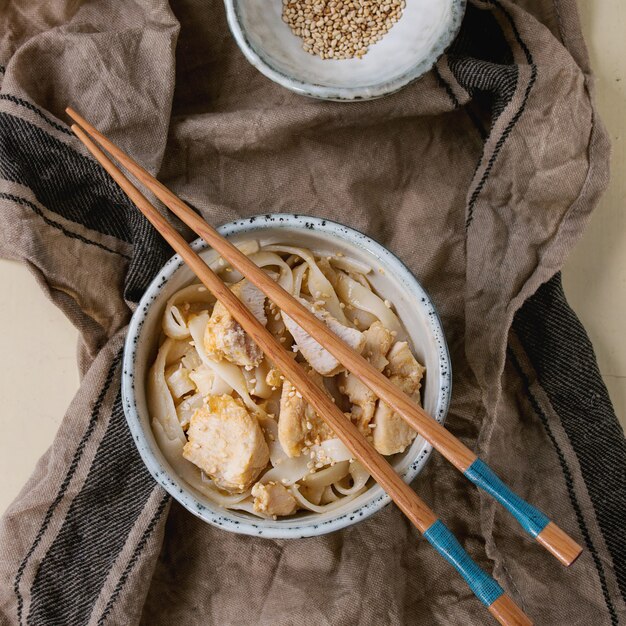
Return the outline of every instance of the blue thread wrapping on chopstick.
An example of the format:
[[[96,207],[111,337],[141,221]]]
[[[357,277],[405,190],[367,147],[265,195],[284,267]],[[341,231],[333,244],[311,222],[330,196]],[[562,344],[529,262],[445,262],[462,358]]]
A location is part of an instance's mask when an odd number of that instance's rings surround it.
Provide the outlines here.
[[[424,536],[443,557],[454,566],[465,580],[470,588],[483,604],[489,606],[505,592],[496,581],[482,570],[462,547],[454,536],[441,520],[437,520],[425,531]]]
[[[496,474],[480,459],[476,459],[464,473],[470,481],[491,495],[511,513],[528,533],[535,538],[540,534],[550,521],[543,513],[525,501],[508,488]]]

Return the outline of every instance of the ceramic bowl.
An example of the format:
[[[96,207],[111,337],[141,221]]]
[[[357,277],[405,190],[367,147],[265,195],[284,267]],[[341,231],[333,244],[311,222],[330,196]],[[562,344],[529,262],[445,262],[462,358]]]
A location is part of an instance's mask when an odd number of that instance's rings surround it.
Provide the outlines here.
[[[235,39],[246,58],[263,74],[280,85],[305,96],[338,101],[348,101],[374,99],[395,92],[430,70],[458,33],[465,9],[465,0],[407,0],[401,18],[380,41],[371,46],[362,59],[330,60],[311,55],[302,49],[302,40],[294,34],[282,19],[282,0],[225,0],[228,24]]]
[[[370,516],[391,501],[376,483],[360,496],[334,511],[326,513],[300,513],[292,517],[274,520],[257,518],[243,511],[230,511],[212,503],[177,476],[159,450],[151,429],[146,399],[145,383],[148,370],[156,355],[163,311],[167,300],[176,291],[197,279],[177,254],[168,261],[148,288],[131,320],[124,351],[122,384],[123,406],[131,433],[144,463],[157,482],[187,509],[207,522],[233,532],[272,538],[298,538],[324,534],[345,527]],[[417,358],[427,369],[422,391],[424,408],[441,423],[449,407],[451,388],[450,359],[440,320],[428,295],[401,261],[385,248],[368,237],[348,227],[326,220],[295,215],[274,214],[237,220],[218,228],[219,232],[233,241],[256,239],[262,244],[288,241],[292,245],[308,247],[329,254],[339,252],[369,264],[375,269],[371,274],[371,282],[377,291],[392,302],[409,335]],[[431,452],[431,446],[418,436],[407,451],[389,459],[405,481],[410,482],[423,468]],[[199,239],[191,245],[206,259],[215,258],[215,252]]]

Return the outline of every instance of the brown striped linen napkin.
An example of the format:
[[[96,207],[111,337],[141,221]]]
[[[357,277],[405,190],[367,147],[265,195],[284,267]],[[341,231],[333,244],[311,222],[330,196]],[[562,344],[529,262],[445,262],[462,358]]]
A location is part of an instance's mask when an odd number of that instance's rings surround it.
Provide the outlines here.
[[[563,296],[559,271],[607,182],[609,145],[593,105],[590,69],[573,0],[471,0],[457,42],[426,76],[401,92],[378,101],[343,104],[307,100],[272,84],[245,61],[227,30],[222,3],[196,0],[125,2],[121,0],[11,2],[0,11],[0,253],[27,264],[49,296],[80,330],[79,365],[83,381],[53,444],[0,522],[0,622],[40,626],[96,624],[327,625],[484,624],[487,614],[463,583],[393,506],[348,529],[314,539],[278,541],[234,535],[201,522],[168,497],[145,470],[128,431],[120,402],[120,361],[124,334],[137,300],[171,252],[71,134],[63,110],[70,103],[216,225],[240,216],[273,212],[311,214],[343,222],[380,240],[406,263],[431,294],[441,314],[451,350],[455,381],[448,427],[474,449],[527,500],[539,506],[584,546],[584,555],[567,571],[528,538],[507,514],[435,454],[413,487],[442,517],[476,559],[538,624],[602,626],[626,620],[626,447],[585,333]],[[18,416],[26,430],[37,427],[36,416]]]

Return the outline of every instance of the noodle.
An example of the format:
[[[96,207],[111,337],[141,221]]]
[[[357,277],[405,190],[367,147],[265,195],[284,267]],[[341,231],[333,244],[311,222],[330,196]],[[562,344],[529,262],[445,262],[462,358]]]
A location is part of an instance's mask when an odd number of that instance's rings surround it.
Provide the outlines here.
[[[181,288],[168,299],[161,322],[164,338],[147,378],[148,404],[156,443],[176,474],[206,499],[219,506],[263,518],[291,515],[298,510],[318,514],[334,511],[366,491],[373,483],[368,473],[350,452],[262,354],[252,352],[245,333],[224,309],[214,320],[215,297],[199,283]],[[373,269],[365,263],[339,255],[320,256],[305,248],[281,244],[260,247],[257,242],[243,242],[237,246],[255,263],[349,343],[378,365],[394,382],[418,399],[423,368],[396,336],[407,336],[389,303],[376,294],[366,277]],[[371,394],[365,387],[345,384],[351,379],[326,351],[248,283],[248,296],[264,303],[268,330],[293,352],[296,359],[354,421],[370,406],[365,426],[355,421],[374,446],[391,450],[388,454],[404,451],[416,435],[394,412],[375,398],[367,403],[358,393]],[[211,258],[209,264],[241,298],[245,278],[218,257]],[[212,323],[211,332],[226,339],[222,354],[207,343],[207,327]],[[387,343],[378,339],[382,334],[388,338]]]

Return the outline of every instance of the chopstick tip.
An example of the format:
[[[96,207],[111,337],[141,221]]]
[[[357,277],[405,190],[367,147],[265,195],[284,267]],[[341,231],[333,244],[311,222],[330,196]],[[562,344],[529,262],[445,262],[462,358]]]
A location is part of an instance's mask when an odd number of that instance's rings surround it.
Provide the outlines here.
[[[81,116],[70,106],[69,106],[65,108],[66,115],[67,114],[70,118],[71,120],[75,122],[80,124],[81,122]]]

